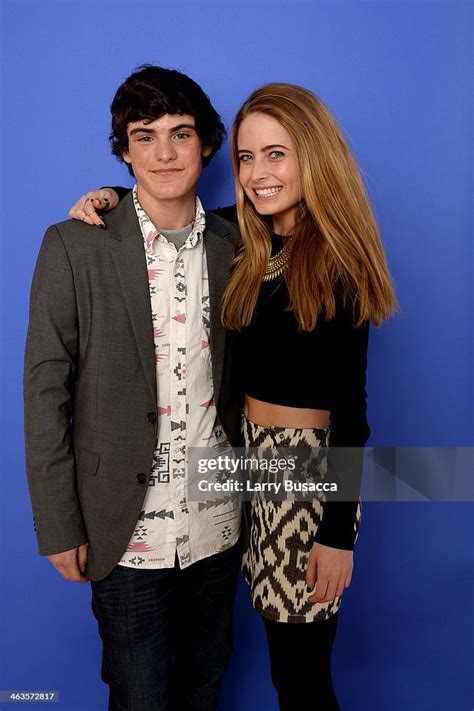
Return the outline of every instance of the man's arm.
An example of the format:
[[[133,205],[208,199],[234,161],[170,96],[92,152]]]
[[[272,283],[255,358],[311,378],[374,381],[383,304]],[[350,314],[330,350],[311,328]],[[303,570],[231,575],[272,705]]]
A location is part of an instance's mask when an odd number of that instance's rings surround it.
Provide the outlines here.
[[[62,559],[57,556],[64,553],[68,573],[74,573],[75,567],[70,565],[70,559],[75,556],[77,570],[84,569],[87,538],[77,493],[74,455],[71,435],[74,389],[78,351],[78,326],[76,302],[72,270],[61,236],[56,227],[50,227],[44,237],[33,279],[30,302],[30,317],[25,356],[24,387],[26,458],[27,471],[40,554],[55,557],[53,563],[58,569]]]

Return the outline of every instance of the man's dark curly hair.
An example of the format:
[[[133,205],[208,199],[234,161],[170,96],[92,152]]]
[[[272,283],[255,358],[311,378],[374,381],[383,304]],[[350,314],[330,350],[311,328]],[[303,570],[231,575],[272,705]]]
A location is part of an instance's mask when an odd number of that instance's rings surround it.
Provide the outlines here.
[[[145,64],[137,68],[119,87],[111,104],[112,131],[109,137],[113,154],[123,162],[123,153],[128,151],[128,141],[127,128],[130,123],[143,120],[152,122],[166,114],[187,114],[194,117],[197,133],[204,147],[211,148],[211,153],[203,158],[203,166],[208,165],[212,158],[219,149],[226,136],[226,131],[219,115],[212,105],[209,98],[198,84],[186,75],[178,71]],[[133,175],[132,165],[128,165],[129,172]]]

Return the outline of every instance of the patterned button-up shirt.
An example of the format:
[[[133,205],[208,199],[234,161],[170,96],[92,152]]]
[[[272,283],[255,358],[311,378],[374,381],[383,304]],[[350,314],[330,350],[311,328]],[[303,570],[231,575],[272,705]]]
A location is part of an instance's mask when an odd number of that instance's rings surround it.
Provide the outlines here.
[[[139,203],[136,185],[133,191],[134,204],[142,232],[147,263],[153,325],[157,382],[158,426],[152,474],[142,511],[131,539],[120,561],[121,565],[137,568],[173,568],[177,554],[180,566],[184,568],[199,560],[228,548],[237,541],[240,525],[240,505],[235,502],[200,502],[187,500],[187,448],[213,446],[226,442],[222,427],[216,425],[216,410],[213,387],[210,345],[210,307],[207,263],[203,235],[205,228],[205,214],[198,196],[191,232],[179,250],[157,230]]]

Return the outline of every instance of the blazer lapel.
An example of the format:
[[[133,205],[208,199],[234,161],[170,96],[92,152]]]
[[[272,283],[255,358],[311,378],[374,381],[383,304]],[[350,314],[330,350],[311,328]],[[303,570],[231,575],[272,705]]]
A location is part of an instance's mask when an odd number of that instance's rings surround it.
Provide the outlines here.
[[[133,203],[132,193],[129,193],[109,215],[105,214],[107,229],[115,241],[112,247],[112,255],[142,362],[155,404],[157,403],[155,354],[154,350],[153,329],[146,259],[141,232]],[[206,213],[206,227],[204,235],[209,281],[210,311],[210,339],[215,401],[218,401],[221,386],[225,344],[225,331],[221,324],[220,316],[222,296],[228,280],[230,264],[234,253],[234,240],[224,222],[210,213]]]
[[[224,224],[211,213],[206,213],[206,229],[204,233],[209,282],[210,310],[210,342],[214,387],[214,394],[216,403],[218,402],[221,384],[225,345],[225,330],[221,324],[221,301],[229,276],[229,270],[234,251],[234,243],[229,236],[230,232],[226,229]]]
[[[152,318],[146,257],[143,244],[143,239],[136,214],[131,193],[123,199],[119,205],[111,214],[107,220],[107,229],[115,241],[112,245],[112,255],[128,312],[141,360],[155,405],[157,405],[157,392],[155,359]]]

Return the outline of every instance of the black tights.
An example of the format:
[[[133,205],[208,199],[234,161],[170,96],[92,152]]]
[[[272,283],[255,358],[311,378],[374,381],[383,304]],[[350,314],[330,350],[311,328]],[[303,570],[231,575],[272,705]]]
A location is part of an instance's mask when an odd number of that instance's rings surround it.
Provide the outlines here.
[[[332,684],[330,662],[331,654],[336,632],[338,612],[326,620],[308,623],[288,623],[276,622],[263,618],[270,652],[271,671],[272,681],[278,693],[280,711],[341,711]]]

